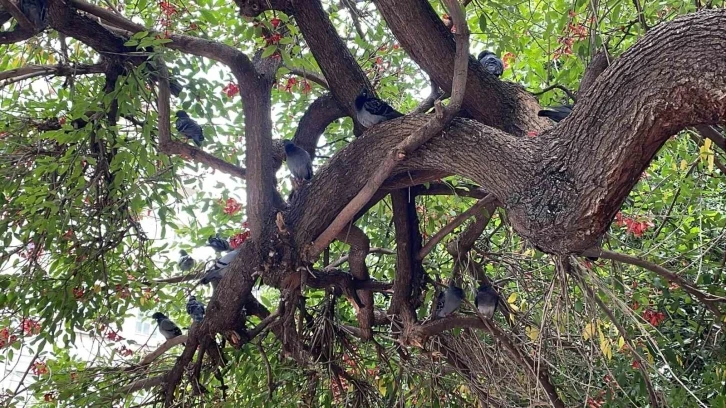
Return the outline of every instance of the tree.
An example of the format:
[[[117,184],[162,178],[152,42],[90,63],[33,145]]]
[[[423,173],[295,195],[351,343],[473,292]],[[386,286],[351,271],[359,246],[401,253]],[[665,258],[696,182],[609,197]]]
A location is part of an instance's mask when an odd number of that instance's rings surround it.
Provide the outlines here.
[[[723,166],[717,156],[726,148],[720,125],[726,117],[726,11],[699,2],[543,4],[406,0],[349,1],[235,0],[236,6],[215,2],[103,3],[104,7],[79,0],[48,0],[48,30],[33,26],[11,0],[2,0],[4,21],[16,21],[0,37],[7,50],[0,64],[3,118],[1,125],[3,266],[13,272],[2,276],[4,349],[29,343],[40,353],[48,343],[56,346],[37,376],[34,393],[80,406],[132,403],[134,393],[151,390],[145,404],[167,406],[212,403],[249,406],[346,404],[356,406],[426,405],[477,406],[722,406],[726,401],[721,384],[724,371],[722,324],[724,248]],[[183,303],[203,271],[169,277],[177,247],[199,246],[218,229],[234,234],[240,252],[208,302],[205,319],[147,356],[136,355],[121,367],[86,364],[74,358],[56,339],[72,345],[77,327],[103,337],[135,306],[145,311],[167,308],[181,322]],[[316,177],[292,190],[275,178],[285,154],[279,136],[290,138],[316,158]],[[355,119],[354,97],[364,88],[373,89],[409,115],[365,129]],[[171,136],[172,103],[206,121],[207,144],[199,148]],[[531,89],[562,90],[577,103],[572,115],[556,126],[537,114],[540,106]],[[454,316],[427,320],[446,282],[465,287],[469,299]],[[490,282],[499,290],[501,314],[487,320],[470,305],[477,284]],[[502,51],[509,68],[500,81],[469,55],[470,43]],[[220,204],[201,175],[209,168],[244,182],[244,192],[228,187]],[[187,243],[157,244],[141,226],[141,217],[157,214],[162,236],[170,229]],[[173,100],[170,84],[182,77],[186,89]],[[431,95],[421,102],[412,96],[431,83]],[[187,199],[185,185],[202,191]],[[266,289],[254,296],[257,281]]]

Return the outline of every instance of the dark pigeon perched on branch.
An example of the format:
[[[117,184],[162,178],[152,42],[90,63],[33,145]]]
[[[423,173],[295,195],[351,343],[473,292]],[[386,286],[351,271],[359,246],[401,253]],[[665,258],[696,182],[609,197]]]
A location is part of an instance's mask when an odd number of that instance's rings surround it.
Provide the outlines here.
[[[213,290],[216,290],[217,285],[224,275],[228,266],[234,259],[240,250],[238,249],[224,255],[220,259],[216,260],[213,266],[207,270],[207,272],[205,275],[200,281],[201,284],[209,284],[211,283]]]
[[[221,237],[219,233],[215,233],[217,234],[208,238],[208,242],[206,246],[212,247],[216,252],[221,252],[230,251],[231,249],[229,242],[225,239]]]
[[[160,333],[168,340],[183,334],[180,328],[164,314],[160,312],[156,312],[151,317],[157,321]]]
[[[574,105],[564,105],[560,106],[556,106],[546,109],[538,111],[538,116],[544,117],[548,117],[556,122],[559,122],[567,117],[572,111]]]
[[[192,139],[197,146],[201,147],[202,143],[204,140],[203,131],[201,127],[197,122],[190,118],[188,114],[185,111],[181,110],[176,112],[176,130],[189,139]]]
[[[396,118],[403,116],[404,115],[394,109],[387,103],[369,94],[367,89],[363,88],[355,100],[356,116],[359,123],[365,127],[369,128],[381,122]]]
[[[499,295],[490,284],[484,284],[479,286],[475,300],[475,304],[479,312],[488,319],[492,319],[496,311],[499,300]]]
[[[47,14],[48,4],[47,0],[20,0],[19,7],[21,11],[34,26],[38,29],[44,29],[47,25]]]
[[[444,291],[439,294],[435,311],[435,318],[440,318],[445,317],[453,313],[461,304],[464,298],[464,292],[461,288],[457,287],[451,282],[448,287]]]
[[[294,177],[299,180],[310,180],[313,175],[311,158],[307,151],[297,146],[291,140],[285,140],[284,142],[287,166]]]
[[[187,253],[185,250],[180,250],[179,253],[180,253],[180,257],[178,263],[180,270],[185,271],[192,269],[195,263],[194,259],[189,255]]]
[[[179,97],[184,88],[182,84],[173,76],[169,75],[168,81],[171,94],[176,97]],[[156,66],[152,61],[147,62],[150,70],[150,77],[154,82],[158,82],[159,77],[158,76],[158,70]]]
[[[191,316],[194,322],[200,322],[203,320],[205,312],[205,308],[203,304],[197,300],[195,296],[190,296],[186,305],[186,309],[187,313]]]
[[[500,59],[492,52],[487,50],[480,53],[477,58],[484,68],[490,73],[498,77],[502,75],[504,70],[504,65],[501,59]]]

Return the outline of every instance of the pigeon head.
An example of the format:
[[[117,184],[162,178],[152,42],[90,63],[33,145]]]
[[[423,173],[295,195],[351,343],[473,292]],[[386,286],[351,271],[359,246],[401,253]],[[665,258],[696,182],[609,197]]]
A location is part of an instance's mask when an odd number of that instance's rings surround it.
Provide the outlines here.
[[[294,152],[295,151],[296,145],[290,140],[284,140],[283,143],[285,148],[285,152],[286,154],[290,154]]]
[[[184,250],[180,250],[179,253],[182,256],[186,256],[188,255],[186,251]]]
[[[176,112],[176,117],[179,118],[189,118],[189,116],[185,111],[181,110],[180,110]]]
[[[189,300],[191,302],[196,301],[196,297],[194,295],[190,295]]]
[[[487,50],[482,52],[478,55],[477,59],[480,60],[488,55],[496,55],[491,51]]]
[[[492,288],[491,284],[487,283],[484,283],[480,285],[478,289],[480,291],[486,291],[491,289]]]
[[[152,318],[158,321],[166,318],[166,315],[160,312],[155,312],[152,316]]]
[[[464,292],[462,288],[458,287],[457,287],[452,284],[452,285],[449,286],[449,290],[458,297],[464,298]]]
[[[355,100],[355,105],[356,109],[360,110],[363,106],[365,103],[370,97],[369,93],[366,87],[363,87],[358,95]]]

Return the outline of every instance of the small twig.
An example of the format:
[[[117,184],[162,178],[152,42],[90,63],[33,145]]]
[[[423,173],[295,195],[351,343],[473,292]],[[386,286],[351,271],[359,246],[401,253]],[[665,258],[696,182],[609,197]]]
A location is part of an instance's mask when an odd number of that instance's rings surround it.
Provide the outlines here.
[[[283,67],[289,70],[291,74],[298,76],[316,83],[324,88],[329,90],[329,85],[326,79],[322,75],[302,69],[286,66]]]
[[[266,353],[260,341],[255,343],[255,344],[265,364],[267,377],[268,398],[271,400],[273,395],[274,389],[274,384],[272,375],[272,371],[270,363]]]
[[[180,344],[185,343],[188,337],[187,335],[180,335],[168,340],[162,344],[155,350],[147,355],[139,362],[137,366],[132,367],[127,370],[134,370],[140,367],[148,365],[173,347]]]
[[[338,267],[348,261],[349,255],[347,254],[342,256],[325,267],[323,270],[327,272],[332,270]],[[396,251],[385,248],[373,247],[367,252],[370,254],[377,254],[392,255],[396,254]]]
[[[558,84],[554,84],[554,85],[549,86],[538,92],[532,93],[532,95],[537,96],[541,95],[554,89],[559,89],[567,94],[568,97],[574,102],[576,102],[576,97],[574,93],[564,86]]]
[[[471,207],[464,212],[458,215],[440,230],[434,234],[430,240],[423,246],[416,256],[416,260],[420,261],[424,259],[442,239],[468,219],[473,216],[482,208],[496,200],[491,194],[479,200]]]

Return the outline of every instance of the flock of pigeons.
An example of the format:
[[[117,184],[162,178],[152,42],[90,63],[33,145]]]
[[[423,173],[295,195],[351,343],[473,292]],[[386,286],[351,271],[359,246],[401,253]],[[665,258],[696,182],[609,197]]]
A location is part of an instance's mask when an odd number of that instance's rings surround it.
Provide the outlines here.
[[[459,308],[465,297],[465,294],[462,288],[456,286],[451,282],[448,287],[439,294],[433,318],[440,318],[448,316],[455,312]],[[488,319],[492,319],[497,309],[500,299],[498,294],[491,284],[486,283],[479,286],[475,298],[475,306],[479,312]]]
[[[217,285],[224,275],[228,266],[236,256],[239,250],[232,250],[229,242],[218,233],[214,236],[209,237],[206,246],[212,247],[217,253],[228,252],[214,262],[199,282],[204,285],[211,284],[213,290],[216,290]],[[160,312],[156,312],[152,316],[157,322],[161,334],[168,340],[178,336],[182,334],[181,329],[170,319],[165,314]],[[193,322],[202,322],[205,314],[205,306],[191,294],[186,304],[186,311],[192,318]],[[184,250],[180,250],[180,255],[177,263],[180,270],[185,272],[191,270],[195,265],[196,261]]]

